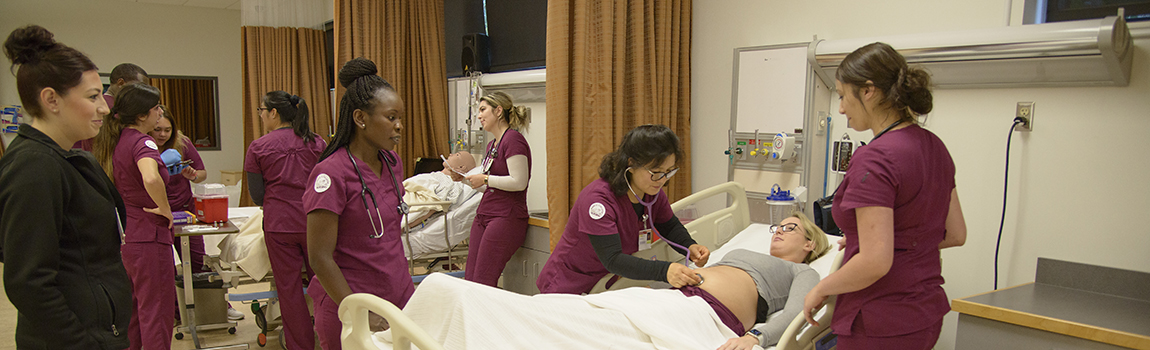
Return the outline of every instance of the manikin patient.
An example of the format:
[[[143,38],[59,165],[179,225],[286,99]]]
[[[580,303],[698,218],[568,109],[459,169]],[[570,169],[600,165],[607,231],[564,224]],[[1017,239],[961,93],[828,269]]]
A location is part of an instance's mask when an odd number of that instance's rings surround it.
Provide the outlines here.
[[[408,228],[418,227],[437,212],[456,208],[477,192],[462,181],[465,175],[476,167],[475,159],[469,152],[461,151],[450,155],[443,164],[445,168],[441,171],[414,175],[402,182],[405,189],[404,200],[409,203],[416,203],[432,201],[451,201],[452,203],[449,208],[424,207],[413,207],[406,221]]]
[[[820,280],[820,275],[807,264],[826,254],[829,249],[829,244],[824,233],[802,213],[795,213],[772,228],[773,234],[770,247],[770,255],[739,249],[727,253],[722,260],[709,267],[693,270],[703,279],[699,285],[681,287],[680,291],[689,296],[699,296],[708,302],[723,321],[736,334],[746,334],[741,337],[730,339],[718,349],[750,349],[756,344],[766,347],[777,343],[786,327],[802,309],[804,297]],[[765,322],[766,316],[780,310],[780,314]]]

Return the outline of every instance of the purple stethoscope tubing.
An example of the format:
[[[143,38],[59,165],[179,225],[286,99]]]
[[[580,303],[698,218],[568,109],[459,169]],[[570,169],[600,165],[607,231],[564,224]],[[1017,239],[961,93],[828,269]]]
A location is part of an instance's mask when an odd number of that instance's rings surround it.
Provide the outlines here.
[[[645,201],[640,197],[636,195],[638,202],[645,207],[647,220],[647,224],[655,234],[659,238],[674,247],[683,250],[686,254],[684,265],[690,266],[691,261],[690,258],[690,250],[683,246],[661,236],[661,235],[655,227],[653,223],[652,207],[655,202],[654,198],[649,201]]]

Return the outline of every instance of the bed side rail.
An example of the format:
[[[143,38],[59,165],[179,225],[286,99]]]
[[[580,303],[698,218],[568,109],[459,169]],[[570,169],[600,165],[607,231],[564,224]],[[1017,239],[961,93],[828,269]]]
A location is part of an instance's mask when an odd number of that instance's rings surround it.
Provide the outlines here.
[[[341,338],[343,348],[354,350],[378,349],[372,339],[373,335],[368,324],[368,311],[374,312],[387,320],[390,326],[394,349],[399,350],[410,350],[413,343],[421,350],[444,350],[443,346],[438,343],[395,305],[377,296],[365,293],[356,293],[347,296],[339,306],[338,314],[343,326]]]
[[[834,309],[836,304],[837,296],[831,296],[827,301],[822,312],[815,316],[815,321],[819,323],[819,326],[808,325],[804,316],[801,312],[791,322],[781,337],[779,342],[776,346],[776,350],[816,350],[814,342],[821,339],[831,333],[830,325]],[[830,272],[833,273],[840,268],[844,258],[844,251],[841,250],[836,253]]]
[[[672,211],[679,211],[691,205],[714,196],[730,195],[732,202],[726,207],[702,216],[684,225],[695,240],[709,249],[714,250],[727,242],[735,235],[750,225],[749,210],[745,188],[741,184],[732,181],[717,185],[697,192],[671,204]]]

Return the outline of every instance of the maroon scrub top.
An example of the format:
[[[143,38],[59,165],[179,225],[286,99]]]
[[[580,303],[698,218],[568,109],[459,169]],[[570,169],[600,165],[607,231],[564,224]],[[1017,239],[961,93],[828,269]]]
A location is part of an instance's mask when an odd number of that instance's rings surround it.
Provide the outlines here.
[[[395,151],[384,151],[393,161],[393,165],[378,177],[362,160],[356,159],[356,163],[362,176],[363,183],[351,164],[346,147],[339,149],[315,166],[310,175],[303,197],[305,211],[327,210],[339,215],[337,243],[333,255],[334,260],[344,274],[352,291],[374,294],[402,307],[414,292],[414,288],[401,242],[400,218],[397,208],[399,201],[397,195],[402,196],[403,164]],[[362,183],[370,189],[378,206],[378,214],[369,196],[366,211],[361,197]],[[373,228],[368,215],[369,210],[371,219],[378,228],[381,220],[384,228],[384,236],[372,239]],[[389,173],[395,175],[395,183]]]
[[[113,177],[116,186],[125,203],[127,214],[127,225],[125,229],[125,242],[153,242],[167,244],[173,244],[173,233],[168,227],[169,222],[165,217],[146,212],[142,208],[158,208],[157,204],[153,201],[144,187],[141,171],[157,171],[166,184],[169,176],[158,151],[158,146],[150,136],[130,127],[125,127],[113,152]],[[156,164],[156,169],[138,169],[138,160],[151,157]]]
[[[173,211],[185,210],[190,211],[194,211],[194,200],[191,188],[191,181],[186,178],[181,174],[169,175],[166,188],[170,206]],[[184,142],[184,151],[182,155],[182,160],[190,160],[192,161],[188,166],[196,170],[205,170],[204,164],[198,152],[190,139],[185,138],[176,142]]]
[[[265,189],[263,205],[264,209],[264,230],[279,233],[306,233],[306,216],[302,199],[311,173],[319,157],[328,144],[316,134],[311,142],[304,142],[303,138],[296,135],[291,128],[281,128],[268,133],[250,144],[245,158],[244,167],[245,172],[260,174],[263,178]]]
[[[835,197],[832,212],[835,222],[843,231],[846,238],[844,264],[859,252],[856,208],[876,206],[894,208],[894,251],[892,264],[888,273],[870,286],[859,291],[839,295],[831,326],[837,334],[851,335],[852,326],[858,317],[864,317],[866,336],[893,336],[912,333],[934,325],[950,310],[947,296],[941,286],[943,282],[938,245],[944,238],[951,193],[955,186],[955,166],[944,143],[934,134],[916,125],[891,131],[857,151]]]
[[[604,235],[619,234],[621,241],[623,254],[632,254],[638,251],[639,230],[645,229],[636,213],[630,199],[631,194],[615,195],[606,180],[600,178],[594,181],[582,190],[570,212],[568,222],[560,240],[539,275],[537,285],[542,293],[564,293],[577,294],[588,293],[600,279],[609,273],[599,259],[587,235]],[[673,212],[665,192],[661,190],[654,198],[652,208],[653,222],[660,223],[671,219]],[[652,200],[652,196],[644,194],[644,201]]]
[[[479,215],[495,216],[513,218],[527,218],[528,214],[526,200],[527,190],[511,192],[488,187],[482,198],[477,211]],[[508,129],[497,146],[496,156],[491,160],[491,165],[487,174],[494,176],[509,176],[507,159],[515,155],[523,155],[527,157],[528,165],[528,175],[529,177],[532,162],[530,148],[524,136],[516,130]],[[489,144],[484,160],[490,159],[492,144]]]

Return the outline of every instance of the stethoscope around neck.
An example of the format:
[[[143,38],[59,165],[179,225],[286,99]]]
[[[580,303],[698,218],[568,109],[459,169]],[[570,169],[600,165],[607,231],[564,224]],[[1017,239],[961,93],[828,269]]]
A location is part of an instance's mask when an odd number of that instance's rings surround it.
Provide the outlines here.
[[[648,201],[644,201],[643,196],[639,196],[632,188],[629,179],[627,182],[628,188],[631,194],[645,209],[645,215],[641,220],[646,228],[649,228],[656,236],[672,246],[686,252],[684,264],[688,266],[690,265],[690,251],[688,248],[676,243],[661,236],[661,235],[655,227],[653,221],[653,205],[656,200],[656,195]]]
[[[379,238],[383,236],[384,232],[384,225],[382,216],[373,193],[367,186],[355,160],[349,149],[345,148],[345,150],[353,168],[354,168],[361,184],[361,200],[373,229],[370,238]],[[398,183],[391,168],[396,162],[386,152],[378,151],[384,161],[384,170],[389,174],[395,190],[395,194],[398,200],[397,211],[401,216],[406,215],[409,211],[409,206],[403,199],[399,192]],[[370,215],[370,209],[367,202],[369,197],[381,224],[377,227],[374,221]]]

